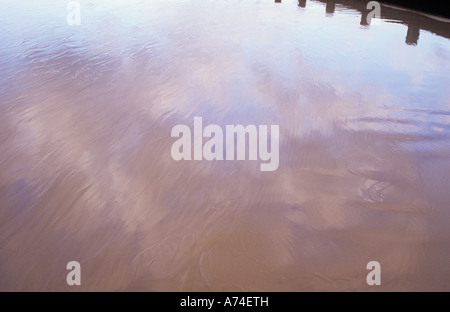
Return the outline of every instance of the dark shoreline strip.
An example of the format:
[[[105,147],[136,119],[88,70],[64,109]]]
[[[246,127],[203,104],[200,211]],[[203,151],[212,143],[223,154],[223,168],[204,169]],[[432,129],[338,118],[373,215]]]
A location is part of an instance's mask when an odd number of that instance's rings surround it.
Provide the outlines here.
[[[390,0],[379,0],[380,3],[390,4],[407,8],[412,9],[426,13],[430,13],[436,15],[445,17],[450,18],[450,1],[448,0]]]

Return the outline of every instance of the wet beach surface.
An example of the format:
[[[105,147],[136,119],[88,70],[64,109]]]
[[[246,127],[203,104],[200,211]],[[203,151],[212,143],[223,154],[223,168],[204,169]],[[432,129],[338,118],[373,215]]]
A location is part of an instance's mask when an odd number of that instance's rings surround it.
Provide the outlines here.
[[[0,2],[0,290],[79,291],[253,291],[362,290],[367,291],[450,290],[450,226],[450,21],[383,6],[380,17],[367,26],[363,21],[360,1],[282,1],[136,1],[81,1],[81,26],[68,26],[66,3],[54,0],[20,2],[9,0]],[[280,125],[280,165],[275,172],[260,172],[259,161],[174,161],[171,156],[171,128],[178,124],[192,125],[195,116],[201,116],[205,124],[230,125]],[[82,266],[82,286],[73,289],[66,285],[66,264],[74,259]],[[366,284],[367,262],[374,260],[381,263],[383,285],[372,288]]]

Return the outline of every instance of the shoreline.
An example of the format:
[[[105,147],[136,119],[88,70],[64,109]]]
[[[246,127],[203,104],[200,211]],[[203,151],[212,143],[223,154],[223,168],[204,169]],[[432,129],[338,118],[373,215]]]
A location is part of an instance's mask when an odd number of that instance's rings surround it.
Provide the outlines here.
[[[385,5],[390,5],[394,6],[399,9],[410,9],[415,11],[419,13],[430,14],[436,15],[438,17],[450,18],[450,7],[449,3],[444,3],[444,1],[427,1],[427,2],[416,0],[404,1],[406,0],[380,0],[379,2]]]

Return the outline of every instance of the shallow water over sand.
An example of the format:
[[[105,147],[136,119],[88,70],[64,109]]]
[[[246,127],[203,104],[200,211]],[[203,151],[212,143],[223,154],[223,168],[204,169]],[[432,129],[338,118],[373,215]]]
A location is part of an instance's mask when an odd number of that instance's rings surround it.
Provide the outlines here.
[[[214,290],[285,291],[322,290],[450,290],[450,233],[448,222],[450,215],[450,23],[415,13],[382,7],[382,19],[373,20],[370,26],[362,24],[360,1],[342,1],[335,5],[321,1],[230,1],[81,1],[81,26],[67,26],[65,1],[6,1],[0,2],[0,290]],[[258,161],[174,161],[171,156],[171,128],[177,124],[193,125],[193,116],[201,116],[206,124],[280,124],[280,165],[276,172],[260,172]],[[75,288],[66,286],[66,263],[79,260],[82,268],[82,286]],[[382,286],[368,287],[366,264],[373,259],[381,263]]]

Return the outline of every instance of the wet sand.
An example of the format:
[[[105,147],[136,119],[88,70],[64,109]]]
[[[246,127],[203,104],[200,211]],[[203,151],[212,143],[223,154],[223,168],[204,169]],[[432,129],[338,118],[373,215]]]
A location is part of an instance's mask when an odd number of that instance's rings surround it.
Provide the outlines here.
[[[450,291],[450,233],[448,222],[450,215],[450,40],[444,35],[450,26],[444,21],[428,21],[401,10],[370,25],[360,25],[361,13],[352,7],[338,5],[331,14],[322,1],[307,1],[304,9],[294,1],[174,1],[81,1],[81,26],[67,26],[65,4],[52,0],[26,5],[10,0],[0,3],[0,201],[0,291],[346,291]],[[258,161],[173,161],[171,130],[177,124],[193,125],[193,117],[201,116],[206,124],[280,125],[280,165],[275,172],[260,172]],[[72,288],[66,285],[66,263],[75,260],[82,264],[82,286]],[[368,286],[366,264],[373,259],[381,264],[382,286]],[[412,24],[420,36],[407,35]]]

